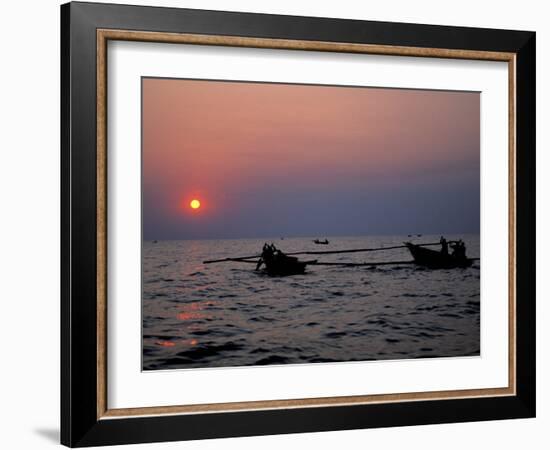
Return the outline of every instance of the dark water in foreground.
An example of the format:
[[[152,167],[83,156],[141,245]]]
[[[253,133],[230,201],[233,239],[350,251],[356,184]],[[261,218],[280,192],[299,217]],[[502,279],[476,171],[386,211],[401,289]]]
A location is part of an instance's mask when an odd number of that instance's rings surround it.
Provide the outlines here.
[[[143,242],[143,366],[144,370],[274,364],[285,364],[480,355],[480,262],[467,269],[429,270],[413,266],[347,267],[309,266],[306,274],[280,278],[273,278],[256,273],[253,265],[233,262],[205,265],[202,260],[258,254],[265,239],[178,241]],[[273,239],[274,244],[283,251],[328,250],[399,245],[410,238],[403,236],[331,237],[329,246],[315,245],[308,238]],[[324,261],[400,261],[412,259],[405,248],[383,252],[359,253],[299,257],[307,260],[315,258]],[[446,238],[463,238],[466,243],[468,257],[479,257],[479,235],[460,235]],[[439,241],[438,235],[411,239],[418,243]]]

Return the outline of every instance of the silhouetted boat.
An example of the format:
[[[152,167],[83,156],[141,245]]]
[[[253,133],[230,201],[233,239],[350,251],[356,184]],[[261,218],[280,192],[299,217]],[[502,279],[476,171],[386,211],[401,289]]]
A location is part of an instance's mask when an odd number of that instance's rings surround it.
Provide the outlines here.
[[[316,244],[328,245],[329,243],[328,239],[322,240],[316,239],[312,241]]]
[[[286,254],[279,250],[272,244],[271,245],[265,244],[260,259],[257,264],[256,270],[260,269],[262,265],[265,265],[265,272],[271,276],[284,276],[301,274],[305,273],[306,266],[309,264],[313,264],[317,261],[300,261],[295,257],[286,255]]]
[[[415,263],[429,268],[436,269],[464,268],[472,265],[473,259],[469,259],[464,256],[460,257],[450,254],[425,248],[421,246],[413,244],[409,242],[404,243],[413,257]]]

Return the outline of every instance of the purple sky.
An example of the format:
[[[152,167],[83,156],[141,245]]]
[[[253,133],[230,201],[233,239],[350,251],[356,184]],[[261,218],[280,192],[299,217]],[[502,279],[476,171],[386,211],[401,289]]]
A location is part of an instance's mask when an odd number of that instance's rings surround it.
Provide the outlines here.
[[[480,181],[479,143],[480,139],[480,93],[295,85],[285,84],[159,79],[143,78],[143,239],[196,239],[424,233],[479,233]],[[193,211],[188,203],[195,198],[201,201],[201,208]]]

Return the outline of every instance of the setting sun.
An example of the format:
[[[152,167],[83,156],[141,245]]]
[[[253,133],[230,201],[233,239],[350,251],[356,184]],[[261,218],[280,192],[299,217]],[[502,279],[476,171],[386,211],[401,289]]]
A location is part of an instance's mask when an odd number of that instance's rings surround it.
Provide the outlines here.
[[[190,207],[193,209],[199,209],[201,205],[200,201],[196,199],[193,199],[190,203]]]

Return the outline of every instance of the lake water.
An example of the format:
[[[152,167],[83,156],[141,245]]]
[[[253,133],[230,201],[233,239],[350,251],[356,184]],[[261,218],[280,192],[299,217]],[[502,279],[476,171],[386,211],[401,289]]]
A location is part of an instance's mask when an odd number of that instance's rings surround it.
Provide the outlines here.
[[[165,241],[143,243],[143,370],[276,364],[287,364],[480,355],[480,261],[468,269],[431,270],[411,265],[393,265],[368,267],[307,266],[307,274],[275,278],[254,271],[254,265],[234,262],[204,265],[203,260],[259,254],[264,242],[272,242],[284,252],[329,250],[394,246],[409,241],[418,243],[439,241],[439,236],[408,237],[404,236],[366,236],[362,237],[329,237],[330,245],[315,245],[311,238]],[[407,249],[398,249],[380,252],[309,256],[300,256],[305,260],[316,259],[329,262],[367,262],[412,260]],[[479,235],[447,235],[447,239],[464,239],[469,257],[479,257]]]

